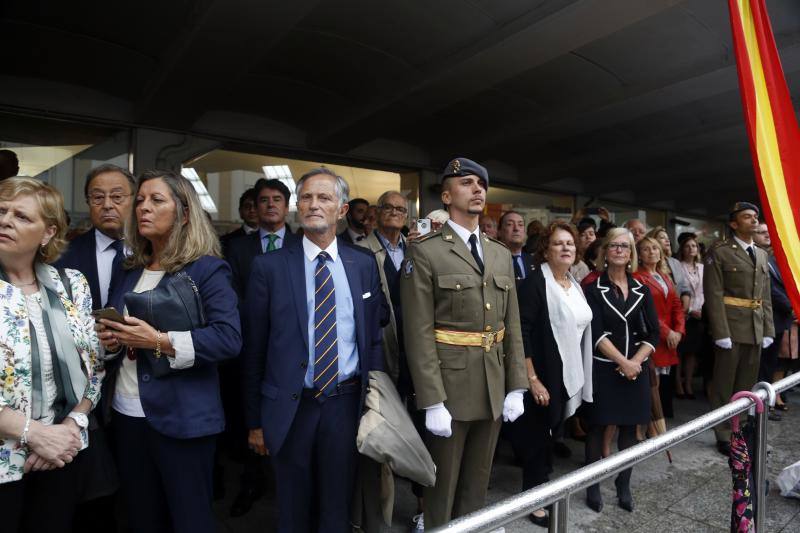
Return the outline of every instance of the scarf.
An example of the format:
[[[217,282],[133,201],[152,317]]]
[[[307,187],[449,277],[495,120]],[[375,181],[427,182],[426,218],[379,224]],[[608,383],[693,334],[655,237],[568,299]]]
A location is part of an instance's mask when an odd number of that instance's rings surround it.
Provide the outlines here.
[[[583,401],[591,402],[593,397],[592,374],[592,341],[591,324],[587,325],[580,340],[576,335],[577,323],[562,286],[558,284],[548,264],[544,262],[540,267],[544,276],[550,325],[557,345],[562,362],[564,386],[569,400],[565,404],[565,418],[573,414]],[[585,299],[581,287],[569,272],[567,276],[572,286],[572,290],[576,290]]]
[[[88,385],[88,378],[82,367],[82,360],[74,341],[67,318],[67,312],[51,272],[52,267],[38,262],[35,267],[35,273],[40,289],[43,323],[52,358],[53,373],[57,392],[55,411],[55,423],[59,423],[82,399]],[[42,381],[40,352],[36,333],[31,323],[31,348],[33,388],[32,419],[41,419],[44,411],[44,385]]]

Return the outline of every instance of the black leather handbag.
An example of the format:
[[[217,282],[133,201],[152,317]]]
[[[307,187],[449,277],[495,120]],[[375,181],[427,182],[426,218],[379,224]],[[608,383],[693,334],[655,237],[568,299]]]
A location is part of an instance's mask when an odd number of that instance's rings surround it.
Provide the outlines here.
[[[123,295],[129,316],[143,320],[161,332],[176,331],[190,331],[207,326],[202,300],[196,285],[192,279],[184,270],[173,275],[164,283],[151,290],[138,293],[130,292]],[[138,349],[139,356],[144,355],[151,364],[153,377],[163,377],[173,373],[166,356],[156,357],[153,350]]]

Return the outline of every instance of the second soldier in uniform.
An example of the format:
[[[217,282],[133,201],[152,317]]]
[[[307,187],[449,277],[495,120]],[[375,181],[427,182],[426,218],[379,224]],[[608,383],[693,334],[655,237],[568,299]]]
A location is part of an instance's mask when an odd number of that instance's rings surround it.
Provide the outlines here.
[[[439,232],[432,233],[409,246],[400,284],[407,358],[419,408],[426,411],[427,444],[437,468],[436,486],[425,491],[425,526],[434,527],[484,506],[494,450],[502,419],[513,421],[523,412],[523,393],[528,387],[519,322],[519,315],[511,257],[507,247],[479,232],[478,219],[485,206],[489,177],[485,168],[468,159],[458,158],[449,163],[442,177],[442,201],[449,209],[450,219]]]
[[[737,202],[731,210],[729,217],[732,235],[730,239],[716,243],[708,255],[704,272],[704,293],[712,337],[715,343],[714,352],[715,357],[710,400],[713,408],[717,408],[727,403],[734,392],[742,390],[751,390],[757,379],[761,349],[773,343],[774,334],[767,252],[755,246],[752,237],[758,225],[759,210],[755,205],[745,202]],[[728,455],[730,451],[730,430],[728,422],[715,427],[717,447],[721,453]]]

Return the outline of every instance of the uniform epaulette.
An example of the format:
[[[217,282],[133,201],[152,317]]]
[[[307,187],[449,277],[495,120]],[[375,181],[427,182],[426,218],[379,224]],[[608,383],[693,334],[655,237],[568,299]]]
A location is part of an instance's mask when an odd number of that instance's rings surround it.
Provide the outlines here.
[[[501,245],[506,248],[508,248],[506,244],[499,240],[488,235],[484,233],[481,233],[483,237],[490,240],[491,241]]]
[[[430,239],[435,236],[440,235],[441,235],[441,230],[435,230],[412,241],[409,242],[414,243],[419,243],[424,242]]]

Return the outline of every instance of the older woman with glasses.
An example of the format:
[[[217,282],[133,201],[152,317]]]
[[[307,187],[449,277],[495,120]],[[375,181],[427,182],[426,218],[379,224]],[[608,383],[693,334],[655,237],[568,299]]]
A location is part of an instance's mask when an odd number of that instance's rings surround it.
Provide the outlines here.
[[[590,426],[586,442],[586,463],[598,461],[603,456],[603,435],[607,426],[614,425],[619,427],[618,449],[623,450],[636,444],[636,426],[650,422],[650,386],[647,364],[658,343],[659,324],[651,293],[647,287],[632,276],[638,266],[633,234],[625,228],[615,228],[608,231],[599,255],[597,268],[601,273],[596,280],[585,286],[584,290],[593,316],[591,326],[594,350],[593,383],[593,403],[588,410],[587,419]],[[631,512],[634,506],[630,488],[631,468],[619,473],[615,481],[619,506]],[[587,488],[587,506],[600,513],[603,506],[598,483]]]
[[[66,219],[61,194],[50,186],[31,178],[10,178],[0,183],[0,378],[0,501],[3,507],[2,530],[9,533],[62,531],[71,523],[80,493],[79,488],[86,470],[85,453],[78,453],[88,446],[88,414],[99,399],[103,368],[97,357],[99,347],[91,314],[92,300],[87,282],[81,273],[71,269],[59,270],[49,265],[65,248]]]

